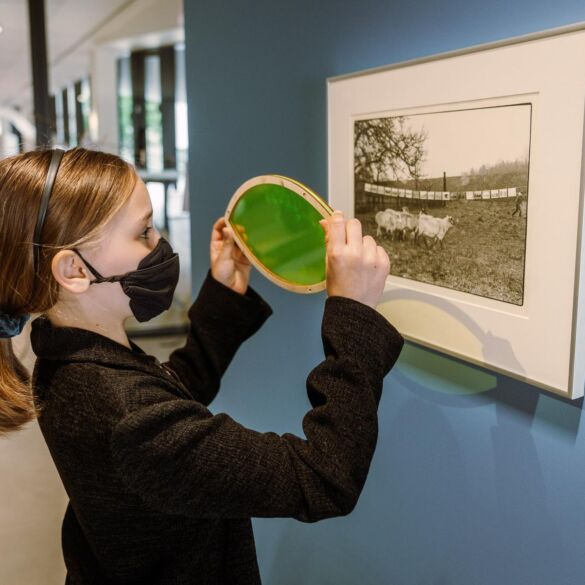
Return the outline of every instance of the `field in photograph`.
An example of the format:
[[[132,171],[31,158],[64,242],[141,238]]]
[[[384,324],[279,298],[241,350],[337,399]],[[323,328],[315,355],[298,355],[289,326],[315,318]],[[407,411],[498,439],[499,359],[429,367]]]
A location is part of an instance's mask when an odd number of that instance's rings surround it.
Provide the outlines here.
[[[438,243],[427,248],[422,240],[415,244],[413,240],[393,240],[388,236],[376,237],[375,213],[391,206],[390,200],[386,206],[378,205],[355,215],[362,223],[363,235],[370,234],[387,250],[392,263],[391,274],[406,278],[519,305],[523,303],[523,282],[526,234],[526,217],[512,216],[516,203],[512,198],[503,200],[473,201],[450,201],[443,207],[430,208],[426,212],[439,218],[450,214],[458,223],[448,231],[443,241],[443,249]],[[417,215],[419,209],[411,205],[408,210]]]

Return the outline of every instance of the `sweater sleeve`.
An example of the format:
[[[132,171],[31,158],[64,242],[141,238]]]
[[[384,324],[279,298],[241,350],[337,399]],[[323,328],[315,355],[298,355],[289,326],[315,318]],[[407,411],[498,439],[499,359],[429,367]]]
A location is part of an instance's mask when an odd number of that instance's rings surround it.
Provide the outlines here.
[[[302,423],[306,440],[291,433],[260,432],[245,427],[225,413],[212,414],[198,402],[176,399],[136,407],[117,424],[110,438],[113,460],[122,481],[150,507],[162,512],[204,518],[291,517],[304,522],[314,522],[325,518],[346,515],[353,510],[365,483],[377,441],[377,409],[384,377],[396,362],[404,343],[402,336],[383,316],[369,306],[348,298],[332,296],[326,300],[321,330],[325,357],[309,374],[306,383],[311,409],[304,415]]]
[[[177,374],[187,389],[195,399],[207,406],[216,396],[220,386],[220,380],[241,344],[255,333],[273,312],[267,302],[249,285],[245,294],[238,293],[216,280],[209,269],[197,298],[191,306],[188,313],[190,323],[186,343],[181,347],[174,350],[165,364]]]

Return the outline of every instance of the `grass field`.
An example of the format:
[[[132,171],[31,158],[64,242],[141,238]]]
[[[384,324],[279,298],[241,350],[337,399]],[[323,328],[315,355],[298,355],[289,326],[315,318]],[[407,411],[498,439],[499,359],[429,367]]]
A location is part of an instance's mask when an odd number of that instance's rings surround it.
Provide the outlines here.
[[[391,274],[403,277],[519,305],[523,303],[523,288],[526,230],[526,217],[511,216],[516,204],[513,199],[481,201],[449,201],[445,207],[428,209],[428,213],[437,217],[452,216],[458,223],[448,231],[443,241],[443,249],[439,243],[427,249],[422,239],[416,244],[412,241],[391,240],[390,236],[376,237],[375,213],[385,207],[379,206],[367,212],[356,213],[356,217],[362,222],[363,235],[370,234],[387,250],[392,263]],[[418,213],[418,208],[410,207],[411,213]]]

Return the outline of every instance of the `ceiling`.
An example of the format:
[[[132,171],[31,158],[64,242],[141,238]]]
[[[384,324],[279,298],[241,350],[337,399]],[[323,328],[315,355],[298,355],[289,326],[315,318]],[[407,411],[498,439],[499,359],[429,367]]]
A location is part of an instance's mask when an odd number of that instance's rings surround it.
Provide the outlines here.
[[[63,68],[71,70],[72,75],[81,70],[87,70],[88,54],[88,41],[122,11],[134,4],[136,0],[46,0],[47,45],[49,66],[50,84],[52,84],[51,73],[52,68],[58,67],[61,79],[67,72]],[[32,94],[29,33],[28,26],[28,0],[0,0],[0,25],[4,29],[0,36],[0,105],[20,104],[24,111],[29,111]]]

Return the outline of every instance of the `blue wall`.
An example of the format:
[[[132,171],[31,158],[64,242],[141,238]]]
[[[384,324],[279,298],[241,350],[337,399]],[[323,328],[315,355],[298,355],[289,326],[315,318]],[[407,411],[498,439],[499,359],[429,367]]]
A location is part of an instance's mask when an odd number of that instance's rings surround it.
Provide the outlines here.
[[[290,519],[253,519],[263,581],[268,585],[308,584],[429,585],[584,585],[585,574],[585,433],[581,427],[581,401],[575,405],[513,380],[408,344],[396,368],[387,376],[379,411],[380,425],[378,445],[361,499],[351,515],[307,525]],[[208,250],[211,227],[238,186],[252,176],[272,171],[293,176],[327,194],[326,77],[456,49],[585,20],[584,0],[491,0],[402,1],[276,0],[202,2],[185,0],[191,157],[190,172],[194,283],[197,291],[209,265]],[[212,412],[227,411],[241,423],[261,431],[293,432],[303,437],[301,418],[310,407],[305,390],[306,375],[323,358],[319,329],[325,295],[303,296],[282,291],[254,272],[251,284],[269,301],[275,312],[261,331],[243,346],[226,374],[220,395],[211,405]],[[545,340],[534,340],[546,359]]]

